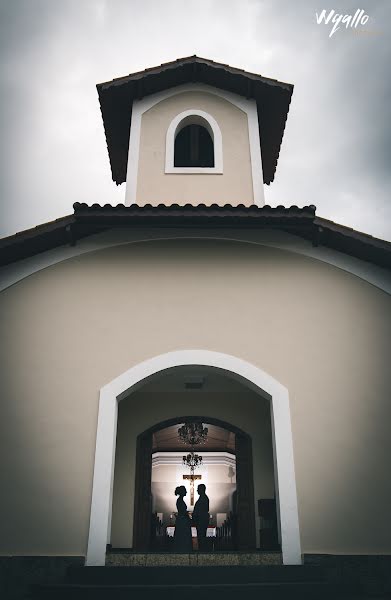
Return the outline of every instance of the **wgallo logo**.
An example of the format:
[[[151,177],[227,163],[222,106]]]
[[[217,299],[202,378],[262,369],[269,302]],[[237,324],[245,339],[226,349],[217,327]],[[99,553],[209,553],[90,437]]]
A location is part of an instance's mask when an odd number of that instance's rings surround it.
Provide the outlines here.
[[[330,32],[329,37],[331,38],[334,33],[340,28],[340,24],[345,25],[346,29],[351,28],[357,28],[358,25],[364,25],[369,21],[369,17],[364,10],[360,9],[357,10],[354,15],[344,15],[336,13],[335,10],[330,10],[326,17],[326,9],[324,9],[320,14],[316,13],[316,17],[317,23],[319,26],[323,21],[325,25],[330,24],[334,24]]]

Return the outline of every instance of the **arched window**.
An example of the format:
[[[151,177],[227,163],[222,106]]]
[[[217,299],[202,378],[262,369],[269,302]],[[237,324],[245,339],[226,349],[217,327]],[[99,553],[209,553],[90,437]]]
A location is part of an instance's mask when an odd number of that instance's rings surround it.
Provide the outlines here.
[[[220,128],[214,118],[206,112],[199,110],[187,110],[174,117],[167,131],[166,142],[166,156],[165,173],[223,173],[222,140]]]
[[[209,132],[204,126],[197,124],[192,124],[184,126],[175,137],[174,152],[174,167],[214,167],[214,146],[212,138]]]

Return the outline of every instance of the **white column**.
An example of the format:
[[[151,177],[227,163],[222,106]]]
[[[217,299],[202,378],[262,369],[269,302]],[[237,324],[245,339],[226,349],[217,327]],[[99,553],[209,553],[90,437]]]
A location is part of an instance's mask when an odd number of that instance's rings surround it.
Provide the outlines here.
[[[91,508],[89,536],[86,565],[95,566],[105,565],[106,546],[110,527],[113,476],[114,472],[116,437],[118,407],[116,396],[106,388],[102,388],[100,395],[97,432],[94,473]]]
[[[274,453],[276,488],[276,501],[279,514],[281,546],[283,558],[283,564],[302,564],[297,499],[294,464],[289,399],[287,390],[281,386],[278,396],[272,395],[271,406]]]

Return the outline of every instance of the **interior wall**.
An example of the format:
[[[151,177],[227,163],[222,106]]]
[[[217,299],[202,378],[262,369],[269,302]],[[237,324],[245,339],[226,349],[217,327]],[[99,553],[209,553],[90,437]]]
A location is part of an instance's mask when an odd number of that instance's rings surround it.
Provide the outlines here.
[[[175,524],[175,519],[169,518],[176,510],[176,498],[174,494],[175,487],[184,484],[188,492],[184,499],[187,505],[188,512],[192,513],[195,505],[191,505],[190,485],[189,480],[184,480],[183,475],[189,475],[189,469],[183,466],[178,459],[178,465],[158,465],[152,467],[152,474],[151,483],[153,499],[153,512],[163,513],[163,522],[164,526]],[[232,509],[232,495],[236,488],[235,469],[231,466],[205,464],[195,470],[195,475],[200,475],[202,479],[194,481],[194,503],[198,500],[197,486],[201,483],[206,486],[206,493],[209,499],[209,511],[211,515],[210,525],[216,526],[216,513],[224,513],[228,516]],[[204,455],[197,451],[200,456]]]
[[[190,412],[193,416],[195,410],[201,416],[221,419],[240,428],[251,436],[253,448],[254,498],[257,534],[259,536],[259,518],[257,514],[257,500],[261,498],[272,498],[274,494],[273,460],[269,402],[236,382],[232,381],[231,392],[211,393],[194,391],[161,393],[157,392],[137,391],[119,403],[112,517],[112,529],[111,542],[114,547],[132,547],[133,541],[134,488],[136,459],[136,444],[137,436],[150,427],[161,422]],[[174,511],[176,498],[173,492],[172,503]]]

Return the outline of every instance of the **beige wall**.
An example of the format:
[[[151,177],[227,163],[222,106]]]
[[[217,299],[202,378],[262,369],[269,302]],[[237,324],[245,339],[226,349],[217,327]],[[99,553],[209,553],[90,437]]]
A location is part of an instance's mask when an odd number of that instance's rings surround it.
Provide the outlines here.
[[[133,527],[135,464],[136,437],[153,425],[173,417],[187,414],[214,417],[235,425],[252,437],[255,506],[259,498],[272,498],[274,494],[273,460],[269,403],[255,393],[232,381],[231,391],[222,393],[198,393],[194,402],[194,393],[153,393],[146,391],[135,392],[119,404],[119,411],[113,505],[112,534],[111,542],[114,547],[132,547]],[[175,510],[175,497],[173,494],[173,506],[170,511]],[[258,530],[260,521],[256,516]]]
[[[181,205],[188,203],[195,204],[241,204],[250,205],[254,203],[253,196],[249,138],[246,114],[223,98],[204,92],[183,92],[161,101],[142,115],[141,126],[139,160],[137,187],[137,204],[142,205],[148,203],[155,205],[162,203],[168,204],[177,203]],[[166,132],[173,118],[183,111],[191,109],[202,110],[210,114],[217,122],[221,130],[223,147],[223,174],[177,174],[165,173]]]
[[[266,247],[225,242],[185,240],[125,245],[77,257],[34,274],[0,294],[1,334],[1,452],[2,491],[0,499],[2,522],[1,553],[19,555],[84,554],[87,545],[99,388],[143,359],[176,349],[202,348],[232,354],[257,365],[289,388],[302,544],[303,552],[389,553],[391,486],[388,463],[391,450],[389,427],[391,419],[389,358],[391,354],[390,298],[383,292],[352,275],[309,258]]]

